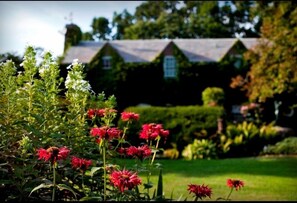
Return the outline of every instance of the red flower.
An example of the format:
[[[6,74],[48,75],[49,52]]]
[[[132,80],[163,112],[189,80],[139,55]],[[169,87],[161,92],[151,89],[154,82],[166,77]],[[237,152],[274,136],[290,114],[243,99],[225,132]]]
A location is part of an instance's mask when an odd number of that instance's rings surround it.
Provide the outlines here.
[[[122,147],[121,147],[117,149],[117,152],[121,155],[125,155],[126,149]]]
[[[242,187],[244,187],[244,182],[240,180],[232,179],[234,180],[230,179],[227,179],[227,186],[231,188],[235,188],[237,190],[241,188]]]
[[[102,127],[99,128],[97,127],[92,128],[90,132],[91,135],[95,137],[97,137],[97,136],[101,138],[104,138],[106,136],[107,128],[106,126]]]
[[[46,161],[51,161],[52,164],[56,163],[59,159],[60,160],[66,159],[70,151],[67,147],[63,147],[59,148],[55,147],[51,147],[46,150],[42,148],[38,149],[37,151],[39,158],[38,158],[39,160],[44,159]]]
[[[98,139],[106,139],[111,140],[111,139],[120,137],[120,136],[122,132],[122,131],[115,127],[109,128],[106,126],[105,126],[98,128],[99,127],[92,128],[90,132],[90,134]]]
[[[189,184],[188,187],[189,194],[194,193],[196,197],[201,199],[207,197],[207,195],[210,199],[211,197],[212,191],[210,187],[203,185],[205,184],[199,185],[193,184]]]
[[[87,113],[88,117],[92,119],[95,115],[96,117],[96,109],[89,109]]]
[[[76,169],[80,169],[82,171],[86,171],[88,168],[92,163],[92,161],[90,160],[88,160],[80,158],[73,156],[71,161],[72,167]]]
[[[98,109],[97,111],[97,115],[101,117],[107,116],[107,115],[116,113],[117,111],[118,110],[107,108],[103,108],[105,109]]]
[[[137,175],[137,173],[133,173],[125,169],[121,171],[113,171],[109,177],[112,185],[117,188],[122,192],[124,192],[124,190],[130,190],[137,186],[137,185],[141,184],[141,180],[140,179]]]
[[[147,145],[145,145],[137,148],[134,146],[130,146],[127,150],[127,155],[130,156],[138,158],[141,160],[143,160],[145,158],[150,156],[152,151],[151,150]]]
[[[169,134],[169,132],[168,130],[164,130],[161,124],[149,123],[151,124],[143,124],[142,127],[142,131],[140,133],[140,137],[141,139],[152,140],[156,139],[158,136],[163,137],[166,139]]]
[[[108,139],[119,138],[122,132],[122,131],[115,127],[111,127],[113,128],[109,128],[107,131],[108,137]]]
[[[121,116],[122,121],[130,121],[137,120],[135,121],[139,120],[139,114],[138,114],[131,112],[123,112],[122,111]]]

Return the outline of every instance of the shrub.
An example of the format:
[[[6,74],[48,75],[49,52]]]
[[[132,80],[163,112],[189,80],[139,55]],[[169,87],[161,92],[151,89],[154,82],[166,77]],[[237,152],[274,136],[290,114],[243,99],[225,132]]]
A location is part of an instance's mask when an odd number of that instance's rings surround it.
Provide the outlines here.
[[[207,106],[208,105],[223,105],[225,98],[224,90],[222,88],[216,87],[207,87],[202,93],[202,97],[203,105]]]
[[[130,107],[125,109],[125,111],[130,111],[135,112],[141,115],[138,123],[132,125],[127,133],[128,140],[133,143],[137,144],[141,141],[134,136],[141,125],[148,122],[163,123],[164,127],[170,130],[171,134],[170,138],[168,139],[166,143],[161,143],[161,146],[165,149],[171,148],[175,145],[179,153],[180,158],[181,154],[185,146],[193,142],[194,139],[199,137],[202,131],[206,131],[209,136],[217,132],[217,121],[224,113],[224,109],[221,107],[190,106],[178,106],[176,107]],[[124,125],[120,119],[118,125],[121,126]]]
[[[275,145],[269,145],[264,148],[262,152],[262,154],[274,154],[278,155],[283,154],[297,154],[297,137],[288,137],[281,141],[276,143]]]
[[[182,154],[184,158],[188,160],[203,159],[210,159],[217,158],[216,145],[210,140],[203,139],[201,140],[195,139],[193,143],[188,145],[183,151]]]

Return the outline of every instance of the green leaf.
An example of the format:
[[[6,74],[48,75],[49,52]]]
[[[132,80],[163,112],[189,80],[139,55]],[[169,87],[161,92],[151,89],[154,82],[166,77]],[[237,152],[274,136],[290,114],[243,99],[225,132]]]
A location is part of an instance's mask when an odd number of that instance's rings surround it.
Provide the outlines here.
[[[92,167],[90,173],[91,176],[93,176],[95,172],[96,172],[101,169],[103,169],[103,167]]]
[[[29,195],[30,196],[33,192],[43,188],[49,188],[53,186],[53,184],[47,184],[43,183],[33,189],[32,190]]]
[[[153,186],[152,182],[147,183],[143,184],[144,185],[144,189],[148,189],[153,187]]]
[[[75,197],[76,198],[77,198],[76,195],[76,193],[68,186],[64,184],[59,184],[57,185],[58,189],[62,191],[63,190],[67,190],[71,192],[72,192],[72,193]]]
[[[163,184],[162,173],[162,169],[160,169],[159,177],[158,181],[157,190],[157,197],[161,197],[162,199],[163,191]]]
[[[82,198],[78,201],[102,201],[102,198],[100,197],[91,197],[87,196]]]

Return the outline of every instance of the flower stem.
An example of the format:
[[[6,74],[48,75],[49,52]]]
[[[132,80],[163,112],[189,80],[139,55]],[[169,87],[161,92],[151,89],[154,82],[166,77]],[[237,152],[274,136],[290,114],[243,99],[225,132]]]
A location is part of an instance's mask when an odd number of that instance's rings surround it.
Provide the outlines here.
[[[53,165],[53,188],[52,199],[53,203],[55,201],[55,197],[56,185],[56,179],[55,166],[55,162]]]
[[[158,146],[160,139],[158,139],[156,145],[156,151],[155,149],[151,162],[151,166],[153,164],[156,154]]]
[[[233,187],[232,187],[230,192],[226,199],[227,200],[229,200],[229,198],[233,190]]]
[[[106,160],[105,153],[106,155],[105,143],[105,139],[102,141],[104,142],[103,145],[103,164],[104,178],[104,201],[106,201]]]

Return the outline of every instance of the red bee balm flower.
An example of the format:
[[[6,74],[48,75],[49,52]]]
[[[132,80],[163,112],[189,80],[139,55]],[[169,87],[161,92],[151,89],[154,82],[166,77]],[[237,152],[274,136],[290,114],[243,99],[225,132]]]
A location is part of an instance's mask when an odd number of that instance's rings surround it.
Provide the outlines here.
[[[196,197],[196,198],[200,198],[200,199],[204,198],[208,196],[210,199],[211,197],[212,191],[210,187],[203,185],[205,184],[199,185],[193,184],[189,184],[188,187],[189,194],[194,193]]]
[[[140,179],[137,175],[137,173],[133,173],[125,169],[121,171],[113,171],[110,176],[110,180],[112,185],[117,188],[122,192],[123,192],[126,190],[130,190],[137,186],[137,185],[141,184],[141,180]]]
[[[92,128],[90,132],[91,135],[95,137],[99,137],[101,139],[106,139],[111,140],[111,139],[120,137],[120,136],[122,132],[122,131],[115,127],[109,128],[106,126],[105,126],[98,128],[99,127]]]
[[[135,121],[139,120],[139,114],[134,113],[130,112],[123,112],[122,111],[121,116],[122,121],[130,121],[137,120]]]
[[[162,124],[159,124],[151,123],[149,124],[143,124],[142,127],[142,131],[140,133],[140,137],[141,139],[152,140],[156,139],[158,136],[163,137],[166,139],[169,134],[169,131],[163,129]]]
[[[37,150],[39,158],[39,160],[44,159],[46,161],[51,161],[52,165],[53,164],[57,162],[57,160],[61,160],[66,159],[70,151],[67,147],[63,147],[59,148],[55,147],[51,147],[46,150],[42,148],[41,148]]]
[[[86,171],[88,168],[92,163],[92,161],[90,160],[88,160],[80,158],[73,156],[71,161],[72,167],[76,169],[80,169],[82,171]]]
[[[237,190],[241,188],[242,187],[244,187],[244,182],[243,181],[234,179],[235,180],[229,179],[227,179],[227,186],[231,188],[235,188]]]
[[[152,151],[151,150],[147,145],[143,145],[145,146],[137,147],[137,148],[134,146],[130,146],[127,150],[127,152],[126,152],[128,156],[136,157],[140,159],[140,160],[144,160],[143,159],[150,156]]]
[[[92,119],[95,115],[96,117],[96,109],[89,109],[87,113],[88,117]]]

